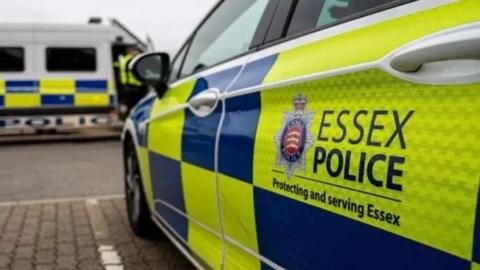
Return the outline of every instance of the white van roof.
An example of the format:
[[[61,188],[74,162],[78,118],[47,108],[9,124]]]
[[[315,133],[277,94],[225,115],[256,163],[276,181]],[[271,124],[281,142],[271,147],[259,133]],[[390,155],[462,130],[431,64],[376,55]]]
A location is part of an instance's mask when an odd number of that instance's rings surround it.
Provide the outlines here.
[[[113,27],[109,25],[95,24],[79,24],[57,23],[0,23],[0,31],[23,31],[27,32],[32,31],[47,31],[51,32],[60,31],[60,32],[67,31],[111,31]]]
[[[120,38],[123,43],[130,44],[137,44],[139,39],[130,32],[128,32],[114,24],[110,25],[106,24],[79,24],[57,23],[0,23],[0,40],[5,39],[12,41],[31,41],[36,40],[36,42],[48,41],[52,37],[56,36],[56,38],[71,39],[90,37],[101,40],[113,42],[118,42]]]

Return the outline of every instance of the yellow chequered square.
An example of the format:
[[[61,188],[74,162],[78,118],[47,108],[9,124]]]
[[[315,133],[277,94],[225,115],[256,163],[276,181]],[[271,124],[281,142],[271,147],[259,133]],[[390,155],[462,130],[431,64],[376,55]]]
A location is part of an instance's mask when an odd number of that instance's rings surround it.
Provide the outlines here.
[[[182,182],[186,209],[188,215],[197,220],[201,221],[213,230],[220,231],[217,209],[216,178],[214,172],[182,162],[181,167]]]
[[[155,101],[150,116],[152,120],[149,125],[148,146],[149,150],[170,158],[177,160],[181,160],[181,147],[184,121],[185,117],[183,108],[163,116],[159,117],[159,115],[182,106],[187,100],[193,88],[195,80],[192,80],[175,87],[168,90],[164,97]]]
[[[182,162],[181,167],[181,171],[183,188],[186,212],[191,219],[204,225],[206,228],[199,226],[194,221],[189,222],[188,235],[188,241],[192,249],[200,255],[205,258],[207,262],[215,268],[220,268],[221,260],[221,241],[216,189],[216,180],[215,173],[186,163]]]
[[[231,243],[227,243],[226,247],[225,268],[229,270],[244,269],[252,270],[257,269],[261,269],[261,264],[260,260],[247,252],[241,248]]]
[[[102,94],[97,93],[93,94],[89,93],[90,94],[75,94],[75,106],[108,106],[109,104],[109,95],[107,94],[102,93]]]
[[[152,185],[150,170],[149,155],[148,149],[147,149],[143,147],[137,147],[138,151],[137,151],[139,162],[142,179],[144,190],[148,204],[151,209],[154,209],[153,188]]]
[[[148,140],[148,146],[149,150],[178,161],[181,159],[181,149],[183,129],[185,115],[183,110],[181,111],[175,112],[159,119],[154,119],[149,123]],[[158,106],[159,103],[163,103],[165,101],[157,100],[153,106],[151,115],[153,116],[159,111]]]
[[[214,269],[221,269],[222,251],[222,241],[221,237],[210,232],[206,230],[194,222],[190,221],[188,227],[188,239],[189,247],[197,254],[210,266]]]
[[[108,93],[110,94],[114,94],[115,92],[115,84],[113,80],[109,80],[108,83]]]
[[[309,44],[292,48],[280,53],[277,61],[264,81],[269,83],[294,77],[356,65],[380,59],[392,51],[408,43],[436,32],[461,25],[476,22],[480,19],[480,6],[478,0],[465,0],[461,1],[452,1],[451,4],[406,16],[377,23],[367,27],[361,27],[356,30],[347,32],[327,38],[317,40]],[[372,44],[372,37],[383,41]],[[398,29],[410,29],[399,35]],[[452,14],[462,14],[462,16],[452,16]]]
[[[243,245],[254,251],[258,251],[255,216],[253,192],[253,185],[247,183],[221,174],[219,174],[219,184],[223,222],[226,235],[237,240]]]
[[[9,94],[5,95],[5,108],[26,108],[39,107],[41,106],[41,102],[40,95],[38,94],[20,94],[14,93],[16,94]]]
[[[40,80],[40,93],[43,94],[74,94],[75,92],[75,80],[73,79],[44,79]]]
[[[5,92],[5,82],[4,80],[0,80],[0,94],[4,94]]]
[[[230,238],[232,238],[255,253],[258,253],[257,237],[256,228],[253,192],[253,186],[245,182],[220,174],[219,175],[219,184],[223,222],[225,234]],[[259,260],[251,255],[230,243],[227,248],[226,259],[226,269],[260,269],[261,264]]]
[[[478,264],[474,262],[472,262],[471,269],[472,270],[480,270],[480,264]]]

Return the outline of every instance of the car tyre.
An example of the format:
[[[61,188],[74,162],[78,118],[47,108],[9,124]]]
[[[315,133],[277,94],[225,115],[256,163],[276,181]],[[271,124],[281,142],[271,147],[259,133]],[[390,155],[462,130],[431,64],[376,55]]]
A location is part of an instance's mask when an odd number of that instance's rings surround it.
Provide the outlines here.
[[[142,182],[139,163],[133,143],[129,143],[125,157],[125,195],[128,220],[131,228],[135,235],[145,239],[158,239],[162,235],[159,230],[153,222],[151,217],[151,213],[149,209]]]

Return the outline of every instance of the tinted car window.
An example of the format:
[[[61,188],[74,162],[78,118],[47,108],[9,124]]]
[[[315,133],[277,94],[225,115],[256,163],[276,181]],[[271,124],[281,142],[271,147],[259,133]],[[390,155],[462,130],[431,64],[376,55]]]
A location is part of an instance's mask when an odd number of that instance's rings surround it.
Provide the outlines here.
[[[324,27],[351,19],[381,10],[407,2],[411,2],[413,0],[298,0],[293,13],[292,19],[287,32],[287,35],[291,35],[305,31]]]
[[[46,55],[47,71],[96,71],[96,50],[93,48],[47,48]]]
[[[214,65],[228,59],[239,55],[249,50],[258,25],[267,6],[269,0],[244,0],[240,1],[232,0],[227,0],[221,4],[196,32],[187,55],[181,74],[183,76],[188,75],[200,69]]]
[[[20,47],[0,47],[0,71],[3,72],[16,72],[23,71],[24,69],[24,49]]]

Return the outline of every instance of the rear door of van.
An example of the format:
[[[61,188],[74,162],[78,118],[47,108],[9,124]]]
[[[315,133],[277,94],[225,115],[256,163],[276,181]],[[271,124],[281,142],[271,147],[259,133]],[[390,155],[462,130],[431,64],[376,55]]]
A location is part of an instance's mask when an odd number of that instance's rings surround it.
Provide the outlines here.
[[[35,92],[37,88],[34,80],[31,79],[36,76],[35,65],[35,51],[34,38],[29,31],[18,31],[14,26],[4,25],[0,32],[0,124],[0,134],[8,134],[7,126],[14,126],[18,124],[16,121],[12,121],[7,117],[11,112],[20,107],[25,107],[23,100],[31,93]]]
[[[241,251],[243,257],[261,263],[262,268],[313,269],[480,269],[480,251],[479,188],[480,184],[480,146],[478,142],[480,111],[480,2],[476,0],[420,0],[416,1],[372,0],[366,1],[305,0],[301,1],[282,1],[273,20],[263,48],[252,55],[236,82],[225,96],[225,114],[219,140],[218,166],[221,210],[225,226],[225,239],[236,248],[226,250],[228,259]],[[261,84],[248,83],[261,76]]]

